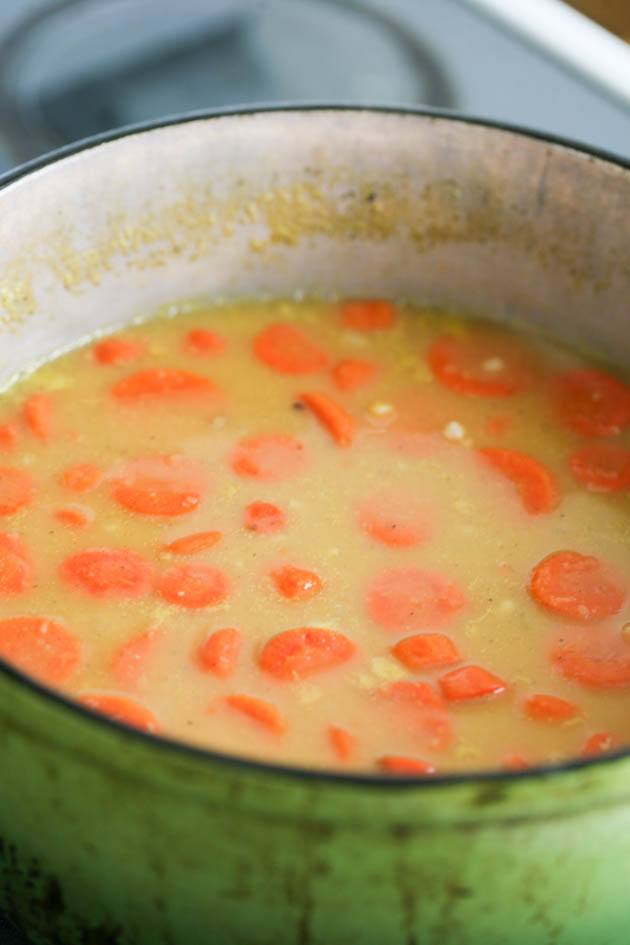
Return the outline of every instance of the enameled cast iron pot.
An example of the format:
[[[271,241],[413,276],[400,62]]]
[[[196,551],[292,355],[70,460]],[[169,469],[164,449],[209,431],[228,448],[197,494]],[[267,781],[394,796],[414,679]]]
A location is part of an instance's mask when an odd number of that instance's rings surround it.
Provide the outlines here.
[[[0,904],[39,945],[543,945],[627,945],[630,935],[630,755],[623,753],[605,759],[516,774],[485,773],[392,783],[377,777],[327,775],[234,759],[131,732],[90,715],[0,664]],[[630,366],[630,170],[611,159],[521,132],[436,114],[325,108],[188,117],[95,139],[32,164],[7,177],[0,192],[0,380],[105,327],[117,325],[173,298],[306,293],[406,297],[522,323]]]

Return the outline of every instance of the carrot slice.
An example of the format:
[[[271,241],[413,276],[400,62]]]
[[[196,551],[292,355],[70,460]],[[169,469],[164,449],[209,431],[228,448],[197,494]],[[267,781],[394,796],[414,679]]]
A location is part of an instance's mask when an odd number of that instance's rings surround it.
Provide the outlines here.
[[[342,324],[347,328],[357,331],[368,332],[392,328],[396,320],[396,308],[390,301],[379,299],[366,300],[358,299],[351,299],[342,303],[340,307],[340,313]]]
[[[246,716],[260,726],[267,729],[275,734],[282,735],[286,730],[286,721],[277,708],[271,702],[255,697],[242,694],[237,694],[226,697],[227,704],[240,713]]]
[[[272,503],[257,501],[247,506],[244,517],[244,524],[246,529],[260,534],[273,534],[282,531],[286,525],[286,517],[282,509]]]
[[[557,696],[542,694],[537,694],[526,698],[524,705],[524,713],[533,720],[548,723],[563,722],[577,717],[579,713],[578,707],[574,704]]]
[[[7,467],[0,467],[0,516],[12,515],[20,509],[31,504],[34,497],[34,486],[30,475],[23,469]]]
[[[445,704],[440,694],[428,683],[406,680],[399,680],[384,686],[377,690],[378,695],[409,709],[414,713],[414,723],[429,749],[441,751],[449,747],[453,739],[453,725],[445,709]]]
[[[598,558],[571,551],[561,551],[549,555],[535,566],[530,581],[530,593],[537,602],[547,610],[584,623],[595,622],[615,614],[621,609],[626,595],[608,569]]]
[[[357,650],[354,643],[341,633],[322,628],[302,627],[281,632],[267,641],[260,654],[259,667],[274,677],[284,680],[296,680],[337,667],[351,659]]]
[[[420,671],[433,668],[453,665],[461,660],[461,655],[455,643],[448,637],[442,634],[433,633],[419,634],[403,639],[392,647],[391,652],[402,664],[414,671]]]
[[[349,761],[356,752],[357,744],[357,738],[346,730],[340,727],[334,726],[329,726],[327,730],[328,740],[333,752],[339,761],[345,762]]]
[[[183,370],[167,368],[154,368],[138,372],[125,377],[114,385],[112,389],[113,396],[119,400],[128,403],[140,402],[148,399],[159,398],[163,400],[171,400],[193,395],[208,395],[218,393],[218,387],[208,378]]]
[[[359,359],[347,359],[336,364],[332,370],[332,377],[334,382],[339,389],[343,391],[353,391],[366,385],[376,376],[377,370],[376,364],[370,361]]]
[[[530,387],[533,377],[532,365],[526,354],[513,340],[489,334],[479,335],[468,337],[442,336],[434,341],[427,354],[428,364],[435,377],[442,385],[459,394],[484,397],[507,397],[522,393]]]
[[[630,490],[630,449],[614,443],[594,443],[585,446],[573,453],[569,461],[570,470],[575,478],[589,489],[596,492],[616,492]]]
[[[387,755],[379,758],[377,762],[381,770],[389,774],[401,776],[426,775],[434,774],[436,770],[434,765],[428,762],[418,759],[413,759],[408,757]]]
[[[290,436],[283,434],[272,434],[248,437],[240,441],[232,453],[230,460],[233,471],[240,476],[265,481],[277,481],[291,477],[303,471],[306,465],[307,457],[302,443]]]
[[[443,676],[438,680],[442,693],[447,700],[458,702],[472,700],[490,696],[498,696],[506,691],[507,685],[502,679],[481,667],[472,665],[460,668],[451,671]]]
[[[227,344],[226,340],[214,332],[207,329],[197,328],[199,329],[193,329],[187,333],[184,343],[185,349],[194,354],[207,357],[213,357],[223,352],[226,348]]]
[[[189,513],[199,506],[207,489],[206,473],[203,465],[184,456],[156,455],[135,460],[129,463],[114,481],[113,495],[116,501],[126,509],[140,515],[163,517],[175,517]]]
[[[0,449],[6,451],[11,451],[16,447],[18,436],[18,426],[14,423],[6,423],[4,424],[0,424]]]
[[[493,448],[485,448],[478,451],[480,456],[503,476],[513,483],[519,493],[521,501],[526,511],[533,515],[550,513],[559,502],[559,494],[557,484],[553,475],[541,462],[526,454],[513,450]]]
[[[224,628],[212,633],[197,650],[197,661],[203,670],[222,678],[227,678],[235,671],[242,640],[242,635],[239,630],[232,628]]]
[[[113,656],[111,664],[111,672],[116,682],[123,688],[135,688],[146,671],[155,651],[156,646],[163,635],[159,629],[153,628],[135,636],[117,648]]]
[[[612,751],[615,747],[613,738],[611,734],[606,732],[599,732],[591,735],[584,743],[581,753],[582,757],[594,757]]]
[[[22,593],[30,588],[33,582],[33,569],[27,549],[24,543],[18,536],[4,533],[0,533],[0,596],[8,596]]]
[[[527,761],[522,755],[516,754],[509,754],[503,760],[503,768],[507,770],[524,770],[530,767],[529,763]]]
[[[69,584],[93,597],[113,599],[138,598],[146,596],[151,589],[153,574],[151,565],[142,557],[129,549],[100,547],[82,551],[70,556],[63,561],[60,567],[60,576]]]
[[[598,641],[570,642],[565,641],[557,644],[552,651],[551,656],[552,663],[558,672],[566,678],[591,688],[602,689],[610,689],[630,686],[630,657],[627,653],[627,644],[620,644],[617,648],[613,642],[606,644]]]
[[[38,616],[19,616],[0,620],[0,657],[24,672],[49,685],[58,685],[68,681],[78,669],[81,657],[81,646],[74,634],[60,621]]]
[[[52,400],[48,395],[39,393],[31,395],[24,404],[24,419],[27,426],[32,434],[43,443],[47,443],[50,439],[52,434],[54,411]]]
[[[136,701],[125,696],[102,693],[87,692],[81,694],[77,701],[86,708],[96,713],[107,716],[117,723],[140,730],[148,734],[157,734],[160,730],[159,722],[153,713],[146,707]]]
[[[415,708],[421,708],[444,709],[444,702],[441,696],[431,684],[419,681],[403,680],[398,680],[380,687],[377,691],[379,696],[385,697],[389,700]]]
[[[341,447],[347,447],[351,445],[355,435],[355,422],[348,412],[328,395],[324,393],[311,391],[300,394],[300,399],[310,410],[322,426],[328,431],[335,442]]]
[[[102,365],[115,365],[128,362],[134,360],[144,354],[146,347],[143,343],[137,340],[118,336],[114,337],[110,337],[96,343],[93,347],[93,355],[95,360]]]
[[[380,494],[363,503],[359,510],[359,526],[373,539],[391,547],[400,548],[407,548],[419,545],[428,540],[431,534],[431,526],[426,509],[417,504],[411,497],[398,494]]]
[[[198,554],[216,545],[223,537],[221,531],[206,531],[180,537],[167,544],[162,546],[162,551],[172,554],[185,556]]]
[[[316,573],[288,565],[277,569],[271,572],[271,578],[279,593],[286,599],[301,601],[309,599],[322,591],[324,585],[322,580]]]
[[[630,424],[630,388],[620,380],[596,369],[590,368],[579,368],[568,372],[556,379],[552,391],[556,410],[559,420],[575,432],[587,436],[609,436],[618,434]]]
[[[80,493],[91,491],[99,485],[103,477],[103,473],[96,465],[88,463],[81,463],[69,467],[64,470],[61,476],[61,484],[72,491]]]
[[[174,566],[163,573],[158,581],[157,592],[167,602],[178,605],[187,609],[202,609],[206,607],[218,605],[227,599],[230,590],[229,581],[225,573],[216,568],[201,564],[188,564]]]
[[[297,375],[315,373],[323,370],[328,366],[329,360],[325,351],[315,343],[299,328],[288,324],[278,323],[269,326],[256,336],[253,346],[256,357],[273,370],[282,374]]]
[[[465,608],[468,600],[460,588],[437,573],[414,568],[386,570],[370,584],[367,596],[367,609],[373,620],[387,630],[402,631],[423,630],[448,625],[459,612]]]
[[[88,526],[93,521],[94,517],[93,511],[83,506],[75,505],[67,505],[56,510],[54,514],[56,519],[61,523],[70,527],[79,528],[83,528]]]

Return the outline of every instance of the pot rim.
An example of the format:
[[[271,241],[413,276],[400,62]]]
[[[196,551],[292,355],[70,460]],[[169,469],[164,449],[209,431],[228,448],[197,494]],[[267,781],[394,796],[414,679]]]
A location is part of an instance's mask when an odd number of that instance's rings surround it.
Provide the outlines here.
[[[59,692],[40,683],[0,658],[0,674],[75,716],[148,746],[153,745],[161,752],[173,752],[203,764],[217,764],[239,770],[272,776],[281,776],[336,786],[361,786],[380,789],[403,788],[412,789],[500,782],[527,781],[557,776],[616,762],[630,757],[630,747],[591,758],[576,757],[561,763],[534,766],[523,770],[485,769],[433,775],[429,777],[407,776],[393,778],[367,772],[345,772],[272,763],[203,748],[161,735],[150,735],[93,712]],[[85,138],[48,152],[0,175],[0,190],[60,160],[122,138],[195,121],[264,114],[344,111],[417,117],[484,127],[510,133],[572,150],[630,171],[630,160],[597,147],[514,123],[470,115],[443,108],[322,102],[318,103],[241,106],[196,110],[123,126]]]

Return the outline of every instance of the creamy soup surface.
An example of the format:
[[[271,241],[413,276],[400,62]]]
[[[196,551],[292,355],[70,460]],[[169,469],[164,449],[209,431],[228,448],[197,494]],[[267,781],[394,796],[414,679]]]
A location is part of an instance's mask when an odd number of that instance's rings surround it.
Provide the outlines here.
[[[0,656],[48,685],[126,724],[219,751],[299,766],[418,775],[491,768],[519,768],[614,750],[630,743],[630,388],[611,372],[549,343],[484,324],[388,301],[187,304],[55,359],[14,384],[0,400]]]

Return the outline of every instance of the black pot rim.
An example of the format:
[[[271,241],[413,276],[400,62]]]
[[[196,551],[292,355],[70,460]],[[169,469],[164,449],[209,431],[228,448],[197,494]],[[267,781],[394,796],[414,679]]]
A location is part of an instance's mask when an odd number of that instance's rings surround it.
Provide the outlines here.
[[[346,773],[265,762],[202,748],[160,735],[149,735],[92,712],[59,692],[44,686],[0,658],[0,674],[22,685],[60,707],[95,724],[117,732],[123,737],[155,746],[156,750],[176,753],[205,764],[226,766],[239,771],[303,780],[315,783],[353,787],[423,789],[437,786],[480,785],[490,782],[510,782],[538,780],[570,773],[586,768],[610,764],[630,757],[630,747],[592,758],[575,758],[562,763],[536,766],[524,770],[508,771],[498,769],[434,775],[430,777],[401,777],[393,778],[371,773]],[[564,147],[630,171],[630,161],[605,150],[524,126],[431,107],[401,107],[385,105],[366,106],[347,103],[316,103],[300,105],[288,104],[234,107],[192,111],[125,126],[83,139],[52,151],[19,166],[0,176],[0,189],[65,158],[122,138],[166,127],[202,120],[263,114],[344,111],[413,116],[490,128]]]

